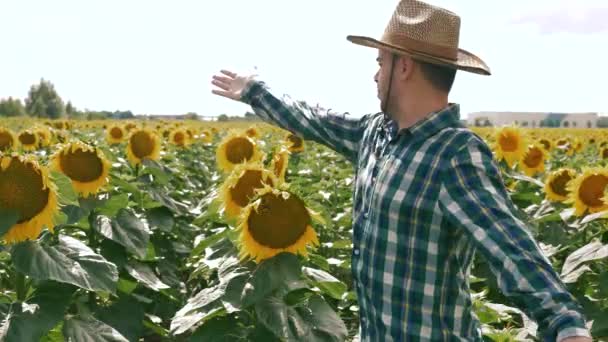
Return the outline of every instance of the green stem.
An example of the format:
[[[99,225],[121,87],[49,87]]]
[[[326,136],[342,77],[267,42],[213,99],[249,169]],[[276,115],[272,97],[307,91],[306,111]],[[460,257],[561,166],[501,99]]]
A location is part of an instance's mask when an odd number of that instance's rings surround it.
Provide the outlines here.
[[[27,290],[25,275],[17,270],[16,279],[16,285],[17,299],[20,301],[25,301],[25,300],[27,293],[28,288]]]

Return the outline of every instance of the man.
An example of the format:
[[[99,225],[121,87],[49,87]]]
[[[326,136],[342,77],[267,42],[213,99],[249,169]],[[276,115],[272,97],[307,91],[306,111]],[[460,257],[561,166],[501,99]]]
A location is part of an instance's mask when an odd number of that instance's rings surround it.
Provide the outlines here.
[[[514,215],[515,208],[507,193],[491,151],[483,141],[459,122],[459,104],[447,102],[457,69],[490,76],[489,68],[480,58],[458,47],[460,18],[452,12],[415,0],[402,0],[398,5],[381,40],[358,36],[346,37],[353,43],[378,49],[379,70],[375,76],[382,112],[352,119],[330,113],[323,113],[287,98],[279,99],[272,94],[263,82],[225,70],[212,78],[213,93],[251,105],[256,114],[266,121],[334,149],[352,161],[357,168],[354,197],[352,274],[360,306],[360,332],[362,341],[482,341],[480,325],[473,312],[468,280],[474,254],[477,250],[486,258],[503,292],[539,324],[539,332],[545,341],[591,341],[581,309],[544,256],[523,222]]]

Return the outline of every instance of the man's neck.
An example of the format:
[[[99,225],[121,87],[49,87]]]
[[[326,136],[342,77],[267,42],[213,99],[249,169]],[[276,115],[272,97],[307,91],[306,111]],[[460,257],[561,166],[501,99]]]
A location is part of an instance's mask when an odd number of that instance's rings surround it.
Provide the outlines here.
[[[444,97],[442,98],[438,98],[431,101],[421,101],[404,106],[397,112],[396,120],[399,126],[399,130],[411,127],[420,121],[426,118],[430,114],[442,110],[448,106],[448,99]]]

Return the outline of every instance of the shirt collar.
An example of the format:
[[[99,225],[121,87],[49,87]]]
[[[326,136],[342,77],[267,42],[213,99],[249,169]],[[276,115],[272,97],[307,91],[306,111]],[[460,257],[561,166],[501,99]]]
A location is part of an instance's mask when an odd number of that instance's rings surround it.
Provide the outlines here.
[[[397,122],[389,118],[385,114],[383,127],[390,138],[395,138],[399,135],[415,136],[418,139],[423,139],[433,135],[445,128],[452,127],[461,126],[460,119],[460,108],[459,104],[453,103],[449,103],[448,106],[441,110],[429,113],[428,115],[410,127],[399,130]]]

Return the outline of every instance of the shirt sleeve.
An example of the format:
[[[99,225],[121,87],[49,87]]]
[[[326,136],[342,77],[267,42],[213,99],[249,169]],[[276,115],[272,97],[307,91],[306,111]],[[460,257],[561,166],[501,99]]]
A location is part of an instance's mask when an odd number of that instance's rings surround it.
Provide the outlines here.
[[[525,223],[514,215],[514,205],[509,198],[497,165],[493,158],[491,150],[482,142],[476,139],[471,139],[468,144],[459,149],[442,170],[442,184],[440,194],[441,207],[451,223],[463,229],[472,239],[495,275],[501,291],[537,322],[545,341],[560,341],[568,337],[579,336],[592,337],[585,326],[585,319],[582,309],[576,300],[569,292],[529,231]]]
[[[287,96],[280,98],[274,96],[262,81],[251,81],[243,91],[241,101],[250,105],[256,114],[265,122],[276,125],[293,133],[307,140],[311,140],[327,146],[341,154],[354,163],[357,159],[360,142],[364,133],[367,116],[357,119],[347,117],[343,114],[332,113],[328,111],[324,112],[320,109],[312,107],[300,101],[294,101]]]

